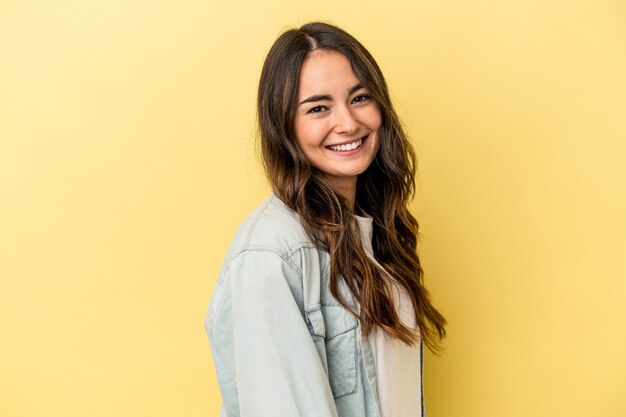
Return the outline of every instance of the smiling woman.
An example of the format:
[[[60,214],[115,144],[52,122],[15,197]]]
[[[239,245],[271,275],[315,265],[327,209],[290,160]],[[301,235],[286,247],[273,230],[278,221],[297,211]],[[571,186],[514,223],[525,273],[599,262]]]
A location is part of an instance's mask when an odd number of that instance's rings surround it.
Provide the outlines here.
[[[303,62],[300,74],[298,89],[299,105],[294,118],[294,131],[299,146],[309,163],[320,171],[327,183],[344,195],[353,207],[358,175],[362,173],[369,167],[379,149],[378,132],[381,125],[381,114],[378,104],[371,99],[367,91],[355,75],[347,58],[342,53],[315,49]]]
[[[435,351],[444,334],[445,319],[432,305],[422,279],[422,269],[416,252],[418,224],[407,207],[414,190],[415,156],[392,106],[384,77],[371,55],[357,40],[343,30],[325,23],[313,23],[283,33],[271,48],[263,66],[258,93],[258,113],[263,162],[274,192],[244,222],[234,239],[217,282],[205,322],[211,344],[223,400],[223,416],[414,417],[424,415],[422,380],[423,344]]]

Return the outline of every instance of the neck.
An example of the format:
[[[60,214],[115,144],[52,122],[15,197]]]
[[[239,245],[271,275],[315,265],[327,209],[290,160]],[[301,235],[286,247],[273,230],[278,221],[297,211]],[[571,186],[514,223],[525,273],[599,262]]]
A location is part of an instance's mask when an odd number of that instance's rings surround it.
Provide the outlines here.
[[[327,184],[348,201],[349,206],[352,211],[354,211],[355,200],[356,194],[356,189],[357,177],[355,176],[353,177],[343,177],[339,178],[335,177],[331,178],[326,178]]]

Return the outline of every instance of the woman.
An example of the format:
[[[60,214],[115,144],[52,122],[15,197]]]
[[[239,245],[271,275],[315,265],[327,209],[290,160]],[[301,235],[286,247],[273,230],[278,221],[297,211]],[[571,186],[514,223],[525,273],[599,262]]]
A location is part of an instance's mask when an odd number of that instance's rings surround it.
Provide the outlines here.
[[[258,118],[264,166],[274,191],[244,222],[232,243],[213,295],[206,322],[223,400],[222,416],[295,417],[355,416],[412,417],[423,415],[422,344],[435,351],[445,333],[443,316],[433,307],[423,283],[421,266],[416,251],[418,224],[407,208],[414,189],[415,156],[391,103],[384,77],[369,52],[353,37],[337,27],[321,23],[311,23],[283,33],[272,46],[263,66],[258,93]]]

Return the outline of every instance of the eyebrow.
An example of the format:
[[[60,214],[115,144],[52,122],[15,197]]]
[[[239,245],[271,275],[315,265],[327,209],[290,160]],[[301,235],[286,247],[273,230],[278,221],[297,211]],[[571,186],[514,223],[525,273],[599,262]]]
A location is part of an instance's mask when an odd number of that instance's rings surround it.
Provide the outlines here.
[[[331,101],[332,97],[329,95],[314,95],[305,99],[298,104],[299,105],[320,101]],[[350,95],[361,89],[365,87],[360,83],[352,87],[348,90],[349,94]]]

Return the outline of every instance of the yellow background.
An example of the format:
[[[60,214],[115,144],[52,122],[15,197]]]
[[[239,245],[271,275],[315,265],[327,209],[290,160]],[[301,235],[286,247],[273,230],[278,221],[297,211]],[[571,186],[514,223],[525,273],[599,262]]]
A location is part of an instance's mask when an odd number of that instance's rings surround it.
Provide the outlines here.
[[[449,320],[447,349],[442,357],[426,356],[426,403],[431,417],[624,416],[626,412],[626,9],[625,1],[330,1],[302,2],[283,0],[237,2],[187,0],[63,1],[1,0],[0,5],[0,415],[4,417],[217,416],[220,400],[202,320],[225,252],[238,224],[269,191],[258,167],[253,139],[255,90],[262,60],[273,40],[286,27],[322,18],[348,29],[370,49],[386,74],[398,109],[419,151],[419,194],[414,207],[422,226],[421,253],[434,300]]]

